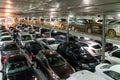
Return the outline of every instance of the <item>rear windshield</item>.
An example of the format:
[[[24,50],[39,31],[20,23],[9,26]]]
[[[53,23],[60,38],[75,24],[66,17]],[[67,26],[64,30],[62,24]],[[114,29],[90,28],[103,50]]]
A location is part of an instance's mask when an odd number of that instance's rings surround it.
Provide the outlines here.
[[[8,41],[12,40],[11,37],[8,37],[1,39],[1,41]]]
[[[15,50],[19,49],[17,45],[15,44],[9,44],[11,45],[6,45],[4,48],[4,50]]]

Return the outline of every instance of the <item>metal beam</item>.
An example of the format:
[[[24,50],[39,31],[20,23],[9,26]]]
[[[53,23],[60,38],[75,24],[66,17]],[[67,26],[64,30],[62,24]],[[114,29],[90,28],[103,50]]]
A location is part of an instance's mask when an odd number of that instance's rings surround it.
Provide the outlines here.
[[[106,38],[105,32],[106,30],[106,17],[107,19],[106,15],[103,15],[103,21],[102,34],[102,53],[101,62],[104,63],[105,61],[105,50]]]

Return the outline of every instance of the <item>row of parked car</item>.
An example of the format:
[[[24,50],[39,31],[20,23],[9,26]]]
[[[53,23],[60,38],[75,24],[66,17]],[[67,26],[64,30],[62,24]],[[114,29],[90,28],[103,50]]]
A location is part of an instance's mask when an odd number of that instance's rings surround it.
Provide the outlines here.
[[[41,80],[41,78],[44,80],[55,80],[64,79],[73,80],[77,80],[81,79],[84,80],[86,75],[91,75],[92,78],[89,79],[94,80],[97,78],[93,78],[92,74],[96,73],[95,75],[100,77],[100,71],[107,77],[103,77],[107,80],[119,80],[119,72],[112,69],[111,70],[112,65],[106,64],[100,64],[101,50],[102,50],[101,46],[102,46],[101,42],[96,40],[86,40],[82,37],[77,37],[72,35],[71,34],[69,38],[70,42],[66,42],[66,37],[65,33],[56,32],[53,34],[47,34],[45,33],[50,33],[48,29],[48,32],[38,33],[30,33],[29,31],[16,29],[18,30],[15,33],[14,29],[12,30],[1,30],[1,34],[6,33],[10,33],[5,35],[1,35],[1,37],[5,36],[4,37],[9,35],[10,41],[8,38],[0,41],[1,45],[0,44],[1,62],[2,68],[1,73],[3,73],[3,80]],[[109,44],[111,45],[106,44],[106,53],[108,53],[108,54],[105,58],[107,63],[114,64],[118,64],[119,64],[119,60],[118,63],[116,61],[116,59],[120,59],[119,58],[119,51],[120,49],[116,46]],[[106,68],[111,71],[112,70],[114,71],[110,73],[114,74],[113,73],[113,72],[118,73],[114,75],[118,77],[118,78],[111,77],[112,75],[109,75],[109,71],[108,73],[108,74],[101,70],[106,69]],[[40,72],[44,73],[44,78],[42,77]],[[12,36],[17,35],[16,38]],[[80,76],[82,73],[84,78],[82,78],[82,75]],[[99,79],[103,80],[105,79],[101,78]],[[45,37],[47,36],[45,35],[51,35],[49,36]],[[120,68],[115,68],[118,69]],[[79,78],[78,77],[79,74]]]

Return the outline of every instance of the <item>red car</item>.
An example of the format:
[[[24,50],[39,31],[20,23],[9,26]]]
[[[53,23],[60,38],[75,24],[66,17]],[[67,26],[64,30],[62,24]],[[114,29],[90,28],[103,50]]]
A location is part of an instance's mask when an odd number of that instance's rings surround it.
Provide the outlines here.
[[[63,58],[60,54],[53,50],[43,50],[38,53],[36,58],[37,66],[43,66],[48,72],[52,77],[54,73],[55,74],[58,75],[61,79],[65,79],[69,77],[71,74],[75,72],[75,71],[71,65]]]

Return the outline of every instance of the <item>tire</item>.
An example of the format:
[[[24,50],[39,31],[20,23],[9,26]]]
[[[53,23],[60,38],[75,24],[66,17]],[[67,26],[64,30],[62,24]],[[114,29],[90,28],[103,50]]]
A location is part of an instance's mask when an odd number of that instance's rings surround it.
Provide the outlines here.
[[[87,31],[87,33],[91,34],[92,33],[92,29],[90,28],[88,28]]]
[[[116,36],[116,32],[115,31],[111,29],[112,30],[108,30],[108,36],[111,37],[115,37]]]

